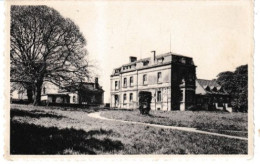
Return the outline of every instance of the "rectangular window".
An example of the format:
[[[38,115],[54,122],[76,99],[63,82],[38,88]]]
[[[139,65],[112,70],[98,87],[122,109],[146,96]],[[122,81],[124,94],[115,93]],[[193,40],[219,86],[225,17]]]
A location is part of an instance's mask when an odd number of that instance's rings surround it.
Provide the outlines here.
[[[157,78],[157,82],[160,83],[162,82],[162,76],[161,72],[158,72]]]
[[[130,93],[129,99],[131,103],[133,100],[133,93]]]
[[[124,78],[124,87],[127,87],[127,78]]]
[[[119,89],[118,88],[118,81],[115,81],[115,90]]]
[[[130,86],[133,86],[133,77],[130,77]]]
[[[147,85],[147,75],[145,75],[147,74],[143,75],[143,85]]]
[[[125,93],[123,96],[123,103],[126,104],[127,96]]]
[[[76,101],[76,96],[73,96],[73,103],[77,102]]]
[[[46,89],[47,88],[43,87],[43,94],[46,94]]]
[[[161,91],[158,91],[157,94],[157,101],[160,102],[161,102]]]

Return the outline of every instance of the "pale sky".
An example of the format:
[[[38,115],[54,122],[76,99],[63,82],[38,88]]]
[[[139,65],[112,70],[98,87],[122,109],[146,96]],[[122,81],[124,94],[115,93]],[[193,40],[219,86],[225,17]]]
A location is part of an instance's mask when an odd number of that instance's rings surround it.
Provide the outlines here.
[[[219,1],[199,1],[195,2],[183,1],[144,1],[140,2],[136,1],[129,2],[111,1],[110,2],[102,1],[93,2],[93,1],[58,2],[46,4],[52,7],[60,12],[62,16],[72,19],[79,27],[87,41],[87,49],[89,53],[89,57],[98,63],[98,68],[99,80],[105,91],[105,102],[109,102],[110,94],[110,76],[113,69],[129,62],[129,56],[135,56],[139,59],[151,56],[149,51],[156,50],[157,54],[165,53],[169,52],[171,46],[171,52],[192,57],[197,67],[197,78],[209,79],[216,78],[217,74],[223,71],[233,71],[237,66],[250,63],[250,56],[253,52],[253,35],[252,28],[253,18],[252,3],[246,1]]]

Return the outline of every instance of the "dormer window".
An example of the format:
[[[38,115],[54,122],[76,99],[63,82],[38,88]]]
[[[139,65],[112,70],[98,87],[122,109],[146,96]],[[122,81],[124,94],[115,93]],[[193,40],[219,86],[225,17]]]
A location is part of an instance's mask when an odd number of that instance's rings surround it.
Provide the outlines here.
[[[115,73],[119,73],[120,71],[120,69],[116,69],[115,72]]]
[[[161,59],[160,57],[157,61],[159,62],[157,63],[163,63],[164,59],[163,57]]]
[[[147,66],[149,63],[149,61],[144,61],[143,64],[143,66]]]

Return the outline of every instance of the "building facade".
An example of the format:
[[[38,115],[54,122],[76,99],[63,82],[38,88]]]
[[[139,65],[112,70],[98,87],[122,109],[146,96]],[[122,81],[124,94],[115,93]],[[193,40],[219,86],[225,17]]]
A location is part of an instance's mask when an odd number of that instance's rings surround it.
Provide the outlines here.
[[[129,57],[129,63],[122,66],[113,70],[111,77],[111,101],[110,103],[112,108],[119,108],[134,109],[138,108],[138,95],[140,91],[146,91],[151,92],[152,96],[151,105],[151,110],[186,110],[195,103],[195,87],[196,71],[196,67],[193,62],[192,58],[171,53],[156,55],[156,51],[153,51],[151,56],[152,57],[138,60],[136,57]]]

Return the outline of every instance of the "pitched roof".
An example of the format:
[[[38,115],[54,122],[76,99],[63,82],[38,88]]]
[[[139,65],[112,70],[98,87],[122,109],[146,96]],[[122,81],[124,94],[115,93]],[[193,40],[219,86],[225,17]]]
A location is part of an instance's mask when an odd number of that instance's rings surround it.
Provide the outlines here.
[[[100,85],[92,82],[79,82],[77,83],[73,84],[75,85],[71,85],[61,88],[64,89],[60,92],[65,92],[63,91],[67,92],[68,91],[72,92],[78,90],[87,90],[93,92],[104,92],[104,91]]]
[[[198,79],[197,80],[200,85],[204,87],[205,86],[209,86],[210,88],[214,87],[218,87],[216,88],[220,87],[220,86],[215,79],[212,80]]]
[[[228,95],[228,93],[224,90],[222,88],[217,82],[215,79],[211,80],[199,79],[197,79],[198,84],[202,87],[207,94],[215,94]]]

